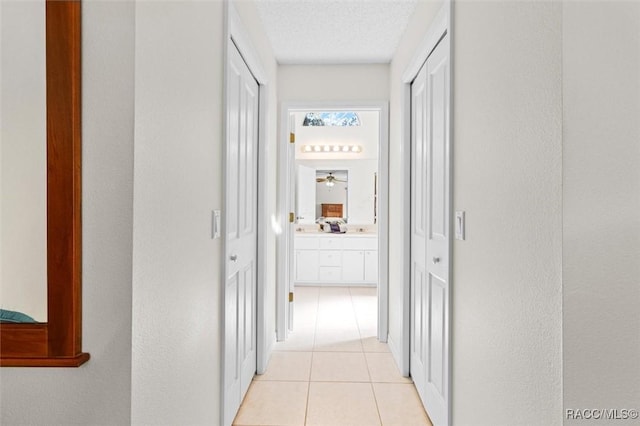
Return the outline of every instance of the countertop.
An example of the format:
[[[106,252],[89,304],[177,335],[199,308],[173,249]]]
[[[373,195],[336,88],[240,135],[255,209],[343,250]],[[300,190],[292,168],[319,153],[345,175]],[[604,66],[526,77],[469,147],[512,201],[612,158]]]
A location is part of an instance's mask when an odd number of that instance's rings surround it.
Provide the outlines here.
[[[306,236],[310,237],[314,236],[327,237],[377,237],[377,233],[371,232],[359,232],[355,231],[343,233],[330,233],[319,231],[296,231],[294,236]]]

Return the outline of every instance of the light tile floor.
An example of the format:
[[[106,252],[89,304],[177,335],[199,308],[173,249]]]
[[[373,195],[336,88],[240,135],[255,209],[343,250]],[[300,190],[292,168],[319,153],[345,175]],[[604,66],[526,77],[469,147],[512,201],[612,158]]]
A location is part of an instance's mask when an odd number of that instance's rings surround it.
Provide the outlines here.
[[[352,287],[297,287],[294,316],[294,331],[286,342],[277,343],[265,374],[255,376],[233,424],[239,426],[294,426],[311,425],[340,426],[344,425],[355,426],[391,425],[406,426],[431,425],[411,380],[400,375],[386,344],[379,342],[376,337],[377,317],[377,297],[375,288]]]

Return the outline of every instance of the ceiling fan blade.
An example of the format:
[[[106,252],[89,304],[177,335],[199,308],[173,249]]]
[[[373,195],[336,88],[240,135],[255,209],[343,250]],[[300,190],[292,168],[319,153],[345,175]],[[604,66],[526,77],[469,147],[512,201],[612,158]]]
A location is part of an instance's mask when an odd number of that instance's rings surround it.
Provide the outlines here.
[[[324,182],[328,179],[324,178],[316,178],[316,182],[321,183],[319,182]]]

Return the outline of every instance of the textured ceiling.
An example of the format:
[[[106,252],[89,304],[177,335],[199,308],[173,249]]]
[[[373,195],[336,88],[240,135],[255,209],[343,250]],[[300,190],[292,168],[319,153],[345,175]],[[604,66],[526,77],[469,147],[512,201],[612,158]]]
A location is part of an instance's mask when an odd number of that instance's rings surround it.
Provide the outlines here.
[[[255,0],[258,10],[278,62],[284,64],[335,64],[358,63],[386,63],[390,62],[410,17],[414,10],[418,0]]]

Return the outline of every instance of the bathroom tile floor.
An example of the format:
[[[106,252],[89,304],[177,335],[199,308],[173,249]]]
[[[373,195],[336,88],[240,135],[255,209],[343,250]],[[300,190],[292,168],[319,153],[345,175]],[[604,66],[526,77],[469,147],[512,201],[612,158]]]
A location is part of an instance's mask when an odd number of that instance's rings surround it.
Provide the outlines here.
[[[377,315],[376,288],[352,287],[298,287],[295,294],[294,317],[294,331],[286,342],[277,342],[265,374],[255,376],[233,424],[239,426],[300,426],[304,425],[351,426],[397,425],[402,426],[431,425],[411,380],[400,375],[387,346],[376,339]]]

